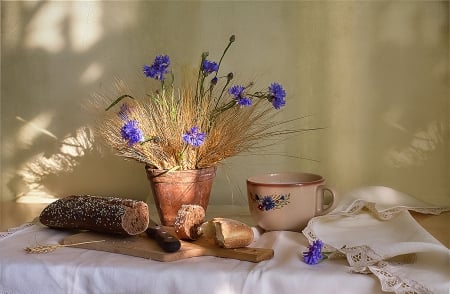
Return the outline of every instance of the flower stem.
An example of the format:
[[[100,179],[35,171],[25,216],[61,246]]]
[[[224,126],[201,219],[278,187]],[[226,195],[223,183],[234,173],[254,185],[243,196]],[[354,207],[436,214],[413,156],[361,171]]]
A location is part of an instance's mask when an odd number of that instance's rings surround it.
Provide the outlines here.
[[[235,35],[233,35],[229,38],[229,42],[226,48],[225,48],[223,53],[219,61],[218,66],[218,70],[216,72],[216,77],[217,75],[217,74],[220,68],[221,63],[226,53],[230,47],[231,45],[235,40]]]
[[[216,103],[214,109],[215,111],[219,105],[219,103],[222,98],[223,94],[225,91],[230,82],[233,78],[233,74],[230,72],[227,76],[227,81],[223,88],[222,89],[222,90],[219,96],[216,101]]]

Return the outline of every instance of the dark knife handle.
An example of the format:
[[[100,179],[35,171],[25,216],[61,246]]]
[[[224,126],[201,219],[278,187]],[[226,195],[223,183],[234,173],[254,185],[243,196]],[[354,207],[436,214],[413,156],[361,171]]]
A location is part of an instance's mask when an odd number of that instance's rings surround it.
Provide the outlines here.
[[[149,237],[155,239],[155,240],[162,249],[166,252],[175,252],[179,250],[181,246],[181,242],[162,227],[162,226],[157,225],[155,226],[149,226],[146,232]]]

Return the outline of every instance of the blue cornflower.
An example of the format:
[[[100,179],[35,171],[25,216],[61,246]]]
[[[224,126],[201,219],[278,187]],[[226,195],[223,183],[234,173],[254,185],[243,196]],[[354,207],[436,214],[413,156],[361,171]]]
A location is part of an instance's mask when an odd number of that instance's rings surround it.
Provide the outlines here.
[[[318,263],[322,260],[324,256],[322,254],[323,242],[320,240],[315,240],[309,247],[308,245],[308,250],[307,252],[303,252],[303,256],[304,262],[310,265],[313,265]]]
[[[124,140],[128,141],[128,144],[131,146],[139,142],[143,142],[144,140],[144,136],[142,131],[138,126],[138,122],[134,120],[128,120],[123,126],[121,129],[121,135]]]
[[[124,103],[123,103],[120,108],[119,112],[117,113],[120,118],[124,121],[128,120],[128,115],[130,114],[130,110],[128,104]]]
[[[269,196],[264,196],[266,197],[263,197],[261,204],[265,211],[270,210],[274,208],[275,207],[275,203],[273,199]]]
[[[243,106],[249,106],[252,104],[252,100],[250,98],[246,97],[243,94],[245,89],[246,88],[240,85],[236,85],[230,88],[229,87],[228,93],[233,96],[236,101],[238,105]]]
[[[206,138],[206,133],[199,132],[199,128],[196,126],[195,126],[181,136],[184,142],[194,147],[198,147],[203,144],[203,143]]]
[[[238,105],[247,107],[252,105],[252,100],[250,98],[246,97],[241,97],[237,99],[237,103]]]
[[[272,103],[275,109],[279,109],[284,106],[286,105],[285,99],[284,99],[286,95],[285,91],[281,85],[277,83],[272,83],[269,87],[270,100]]]
[[[168,55],[158,55],[157,57],[156,55],[154,62],[151,66],[145,65],[144,64],[143,71],[145,75],[145,76],[153,78],[157,80],[159,80],[163,81],[165,78],[164,74],[168,73],[167,67],[168,68],[170,64],[170,59]]]
[[[219,67],[217,63],[212,61],[209,61],[205,59],[202,64],[202,70],[206,77],[206,75],[208,75],[213,72],[217,72]]]
[[[243,95],[242,94],[245,89],[245,87],[238,85],[232,86],[234,87],[229,88],[228,93],[233,96],[234,96],[235,100],[236,99]]]

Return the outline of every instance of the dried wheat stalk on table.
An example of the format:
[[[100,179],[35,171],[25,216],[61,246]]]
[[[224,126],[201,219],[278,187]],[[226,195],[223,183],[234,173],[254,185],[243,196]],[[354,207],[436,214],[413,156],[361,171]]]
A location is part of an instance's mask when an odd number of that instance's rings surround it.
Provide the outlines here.
[[[107,241],[105,240],[99,240],[95,241],[89,241],[71,244],[56,244],[40,245],[32,247],[27,247],[23,249],[28,253],[33,254],[47,253],[55,251],[58,248],[63,247],[67,247],[93,243],[102,242]]]

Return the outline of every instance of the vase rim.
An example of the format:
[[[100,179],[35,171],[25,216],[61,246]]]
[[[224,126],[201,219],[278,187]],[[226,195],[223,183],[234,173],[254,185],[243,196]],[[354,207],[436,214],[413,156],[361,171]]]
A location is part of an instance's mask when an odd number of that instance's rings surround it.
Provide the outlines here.
[[[176,177],[179,178],[183,178],[187,181],[192,181],[188,178],[196,179],[200,179],[200,178],[204,180],[208,178],[212,178],[215,177],[216,171],[216,166],[206,168],[187,170],[176,170],[172,171],[165,169],[155,169],[147,167],[146,168],[147,177],[150,179],[163,178],[172,178]]]
[[[213,169],[217,169],[217,166],[213,165],[213,166],[199,168],[193,169],[189,169],[173,170],[173,172],[191,171],[200,170]],[[166,171],[166,172],[171,170],[169,169],[152,168],[151,166],[147,165],[145,165],[145,167],[147,170],[151,170]]]

